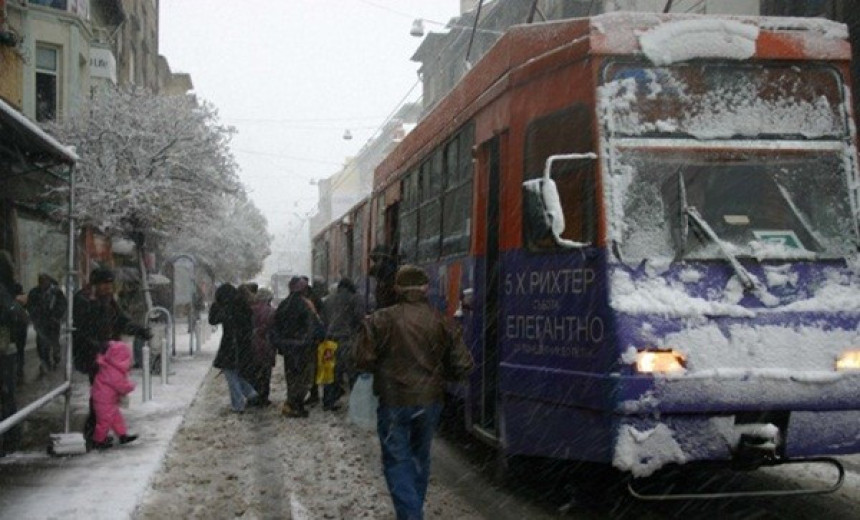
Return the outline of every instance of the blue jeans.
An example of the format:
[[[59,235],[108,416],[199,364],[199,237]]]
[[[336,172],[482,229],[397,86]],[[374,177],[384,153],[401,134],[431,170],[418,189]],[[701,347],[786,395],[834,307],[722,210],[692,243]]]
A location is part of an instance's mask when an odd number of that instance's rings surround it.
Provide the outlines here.
[[[381,445],[383,470],[398,520],[421,520],[423,516],[423,506],[429,479],[430,463],[430,452],[432,439],[440,419],[442,403],[421,406],[388,407],[380,405],[377,415],[377,427]]]
[[[232,411],[240,412],[245,410],[247,400],[256,397],[257,393],[251,384],[241,377],[236,369],[223,369],[228,385],[231,402]]]

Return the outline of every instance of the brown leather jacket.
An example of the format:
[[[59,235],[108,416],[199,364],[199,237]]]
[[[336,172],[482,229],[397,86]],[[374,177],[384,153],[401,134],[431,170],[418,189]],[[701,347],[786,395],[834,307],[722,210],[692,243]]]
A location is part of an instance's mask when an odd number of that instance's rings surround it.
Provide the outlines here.
[[[424,293],[420,290],[409,290],[401,294],[397,304],[377,311],[366,319],[360,332],[356,354],[356,365],[359,371],[372,372],[374,376],[374,391],[383,406],[417,406],[443,402],[446,381],[458,381],[464,379],[473,366],[473,360],[461,337],[444,316],[430,306]]]

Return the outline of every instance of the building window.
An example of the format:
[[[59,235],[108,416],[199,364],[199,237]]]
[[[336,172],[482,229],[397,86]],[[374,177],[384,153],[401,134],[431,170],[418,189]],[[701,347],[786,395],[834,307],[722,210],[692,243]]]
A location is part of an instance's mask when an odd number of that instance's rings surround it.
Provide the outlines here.
[[[55,119],[57,115],[59,92],[59,49],[52,47],[37,45],[36,52],[36,120],[41,122]]]
[[[28,3],[31,4],[48,7],[61,10],[68,10],[68,0],[28,0]]]

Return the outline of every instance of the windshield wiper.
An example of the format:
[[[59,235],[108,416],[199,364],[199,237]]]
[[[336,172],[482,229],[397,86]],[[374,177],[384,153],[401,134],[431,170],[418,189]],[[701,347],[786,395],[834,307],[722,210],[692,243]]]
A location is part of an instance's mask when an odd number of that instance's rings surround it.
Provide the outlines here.
[[[757,279],[745,268],[740,263],[735,255],[727,248],[725,243],[705,220],[694,206],[689,206],[685,205],[683,211],[701,230],[708,238],[716,244],[727,260],[737,275],[746,291],[755,289],[757,284]]]

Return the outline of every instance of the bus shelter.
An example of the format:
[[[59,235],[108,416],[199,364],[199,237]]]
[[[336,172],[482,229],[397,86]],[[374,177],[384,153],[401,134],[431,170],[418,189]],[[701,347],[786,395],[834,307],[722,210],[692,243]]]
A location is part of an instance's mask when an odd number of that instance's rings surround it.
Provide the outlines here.
[[[24,211],[67,224],[66,265],[65,283],[67,299],[66,331],[72,331],[72,309],[75,265],[74,178],[74,168],[79,159],[74,150],[63,145],[41,129],[12,106],[0,99],[0,248],[8,251],[16,261],[21,272],[21,253],[20,244],[23,238],[15,225],[18,212]],[[71,334],[66,334],[66,343],[62,347],[66,350],[65,377],[62,383],[29,403],[18,403],[19,411],[0,422],[0,435],[21,422],[34,412],[60,395],[65,395],[64,421],[65,431],[69,431],[71,409],[70,405],[72,365],[71,344]]]

